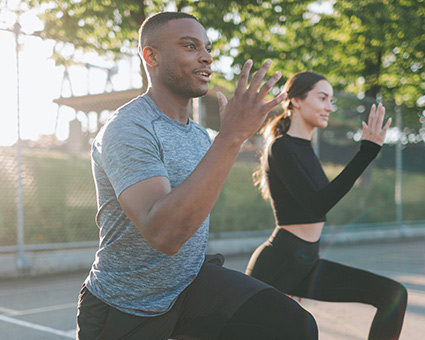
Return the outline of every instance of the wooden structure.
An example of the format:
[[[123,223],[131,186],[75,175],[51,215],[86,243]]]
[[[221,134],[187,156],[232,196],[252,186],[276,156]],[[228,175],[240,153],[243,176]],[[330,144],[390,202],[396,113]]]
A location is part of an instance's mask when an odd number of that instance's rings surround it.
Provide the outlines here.
[[[114,111],[121,106],[132,99],[142,94],[142,89],[130,89],[128,90],[120,91],[106,92],[98,94],[90,94],[81,96],[63,97],[54,100],[54,102],[60,106],[67,106],[73,108],[76,112],[80,111],[87,114],[90,112],[96,112],[99,116],[101,112],[106,110],[110,111]]]

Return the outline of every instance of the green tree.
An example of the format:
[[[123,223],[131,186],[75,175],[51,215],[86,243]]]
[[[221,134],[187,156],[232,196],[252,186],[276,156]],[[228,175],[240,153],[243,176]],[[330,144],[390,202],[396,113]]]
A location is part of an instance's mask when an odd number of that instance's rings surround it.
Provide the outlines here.
[[[425,8],[422,1],[414,0],[399,1],[393,0],[367,1],[363,0],[354,2],[344,1],[337,1],[334,6],[334,15],[324,17],[322,24],[328,32],[337,32],[333,39],[341,38],[341,43],[335,46],[335,53],[329,55],[329,59],[332,64],[340,65],[346,81],[345,89],[353,93],[363,93],[369,97],[375,98],[380,95],[387,100],[393,100],[395,104],[406,106],[413,113],[419,112],[422,105],[418,100],[424,94],[425,86],[425,30]],[[349,27],[346,33],[340,28]],[[415,115],[410,116],[410,124],[414,123],[412,119]],[[416,117],[415,123],[419,122]]]
[[[142,0],[25,0],[31,7],[44,6],[46,10],[41,17],[46,26],[40,36],[58,41],[55,58],[61,63],[66,62],[59,52],[64,43],[70,43],[80,49],[96,51],[100,54],[116,57],[126,53],[135,54],[137,49],[137,32],[141,22],[151,13],[169,8],[170,4],[179,10],[190,12],[197,16],[207,29],[212,29],[214,33],[214,57],[227,56],[233,58],[233,71],[237,74],[246,58],[253,58],[256,69],[267,57],[276,61],[271,71],[281,70],[284,76],[281,83],[294,72],[309,69],[326,75],[337,90],[346,91],[359,96],[378,97],[409,109],[410,123],[418,125],[418,115],[423,115],[425,80],[425,8],[423,0],[310,0],[306,1],[292,0],[246,0],[232,1],[224,0],[164,1]]]
[[[140,25],[149,14],[159,11],[163,11],[171,1],[131,0],[61,0],[57,1],[47,0],[24,0],[30,8],[42,8],[43,12],[40,17],[44,24],[44,30],[38,33],[42,38],[56,41],[53,57],[58,65],[68,65],[73,63],[73,57],[63,53],[70,44],[76,49],[86,52],[93,51],[108,58],[116,59],[128,54],[133,55],[137,54],[138,32]],[[147,83],[143,72],[143,84]]]
[[[193,6],[206,26],[216,28],[221,34],[221,48],[223,53],[228,53],[234,56],[234,64],[236,71],[246,58],[253,58],[258,65],[266,58],[275,59],[275,69],[281,70],[285,76],[282,82],[293,73],[304,70],[313,70],[327,76],[336,88],[362,97],[381,98],[407,108],[409,123],[418,126],[418,115],[423,116],[425,81],[425,7],[422,0],[379,0],[293,1],[261,0],[227,1],[219,0],[214,2],[202,1],[194,2]],[[217,23],[217,17],[223,17],[223,23]]]
[[[56,52],[60,54],[60,49],[63,43],[71,43],[77,48],[86,51],[95,51],[102,55],[110,55],[117,57],[137,47],[137,32],[140,24],[145,18],[149,10],[154,11],[163,9],[156,3],[165,3],[161,2],[128,0],[117,1],[105,0],[62,0],[58,1],[44,0],[25,0],[30,7],[41,7],[45,10],[39,17],[44,23],[44,30],[39,33],[41,37],[58,42]]]

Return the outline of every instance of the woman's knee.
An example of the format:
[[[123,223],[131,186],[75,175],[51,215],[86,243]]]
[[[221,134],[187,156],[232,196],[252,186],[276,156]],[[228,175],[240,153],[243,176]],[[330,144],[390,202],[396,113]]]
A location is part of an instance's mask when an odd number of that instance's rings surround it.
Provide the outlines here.
[[[393,302],[399,305],[401,309],[402,308],[405,309],[407,305],[408,294],[407,290],[404,285],[400,284],[402,283],[395,282],[395,286],[393,289]]]
[[[383,299],[383,308],[388,309],[401,310],[405,311],[407,304],[408,294],[407,290],[404,285],[394,280],[388,279],[387,285],[382,289],[382,293],[384,294]]]

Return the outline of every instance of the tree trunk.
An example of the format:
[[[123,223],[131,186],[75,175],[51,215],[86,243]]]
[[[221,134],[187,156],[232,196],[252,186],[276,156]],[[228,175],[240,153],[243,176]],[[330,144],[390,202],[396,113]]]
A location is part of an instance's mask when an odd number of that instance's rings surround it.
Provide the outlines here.
[[[382,50],[378,50],[375,60],[365,60],[365,64],[364,77],[366,81],[366,88],[365,93],[366,97],[372,98],[376,99],[378,94],[379,94],[380,88],[379,82],[380,70],[382,63]]]

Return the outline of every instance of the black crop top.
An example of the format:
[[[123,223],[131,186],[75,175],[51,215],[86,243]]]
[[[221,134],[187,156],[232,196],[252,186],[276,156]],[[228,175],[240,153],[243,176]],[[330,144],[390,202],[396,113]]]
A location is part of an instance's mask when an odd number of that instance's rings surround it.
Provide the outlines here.
[[[351,189],[355,182],[380,151],[381,146],[370,141],[363,140],[360,145],[360,149],[351,161],[335,179],[329,182],[317,157],[308,140],[285,135],[274,140],[269,146],[265,171],[268,182],[272,204],[277,224],[281,225],[313,223],[326,221],[326,213]]]

